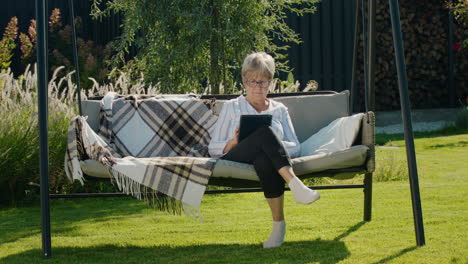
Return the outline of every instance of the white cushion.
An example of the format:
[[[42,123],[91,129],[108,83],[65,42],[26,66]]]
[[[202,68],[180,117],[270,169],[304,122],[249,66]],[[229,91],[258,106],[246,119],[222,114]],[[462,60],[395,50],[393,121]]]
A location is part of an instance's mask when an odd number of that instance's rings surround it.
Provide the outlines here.
[[[359,131],[362,119],[365,114],[361,113],[350,116],[338,118],[325,127],[320,130],[305,141],[301,143],[301,150],[300,157],[314,155],[320,153],[330,153],[347,149],[351,147]]]

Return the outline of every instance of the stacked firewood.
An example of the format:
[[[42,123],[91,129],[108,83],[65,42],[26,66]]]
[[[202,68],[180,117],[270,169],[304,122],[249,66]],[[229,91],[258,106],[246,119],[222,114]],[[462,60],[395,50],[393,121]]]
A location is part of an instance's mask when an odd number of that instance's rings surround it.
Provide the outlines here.
[[[413,108],[423,108],[446,107],[450,106],[450,89],[448,83],[449,74],[448,17],[448,11],[445,7],[444,1],[436,0],[417,1],[407,0],[400,0],[400,14],[408,78],[408,87]],[[388,0],[377,0],[376,21],[376,61],[375,74],[376,106],[377,110],[383,110],[400,109],[398,85],[391,23]],[[455,57],[455,79],[454,83],[455,89],[454,94],[456,105],[460,105],[457,101],[464,101],[468,93],[468,49],[463,49],[459,51],[453,50]],[[454,41],[461,43],[464,38],[468,38],[468,26],[460,25],[455,21],[454,28]],[[358,57],[359,85],[363,87],[363,66],[362,35],[359,31],[360,43]],[[363,91],[361,91],[361,98],[363,98]]]

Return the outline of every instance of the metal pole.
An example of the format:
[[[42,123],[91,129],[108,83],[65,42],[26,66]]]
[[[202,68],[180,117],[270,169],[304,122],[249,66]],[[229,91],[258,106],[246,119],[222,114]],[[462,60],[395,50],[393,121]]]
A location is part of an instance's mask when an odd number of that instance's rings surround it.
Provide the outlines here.
[[[392,28],[397,70],[401,104],[405,138],[407,159],[410,179],[410,183],[414,221],[417,245],[421,246],[425,244],[425,240],[420,196],[418,178],[415,150],[412,126],[410,103],[408,91],[408,86],[404,53],[399,11],[399,5],[397,0],[389,0]]]
[[[69,0],[70,16],[70,20],[72,31],[72,43],[73,49],[72,47],[73,52],[75,68],[76,79],[77,89],[77,97],[79,112],[80,116],[82,116],[81,96],[80,81],[80,73],[78,55],[77,46],[76,35],[75,20],[73,0]]]
[[[366,54],[367,56],[365,58],[367,65],[365,92],[365,100],[366,112],[371,111],[375,111],[375,90],[374,86],[375,64],[375,21],[376,9],[375,11],[376,4],[375,0],[369,0],[368,5],[367,32],[367,48],[365,48]],[[364,180],[364,221],[370,221],[372,212],[372,180],[373,173],[366,173]],[[364,23],[363,26],[364,29]]]
[[[372,199],[373,179],[373,173],[366,173],[364,177],[364,190],[363,188],[364,196],[364,214],[363,220],[366,221],[371,221],[372,215]]]
[[[358,97],[356,95],[357,92],[356,87],[356,71],[357,63],[356,65],[357,57],[357,53],[359,41],[358,40],[358,26],[359,4],[359,0],[356,0],[355,3],[356,4],[355,17],[354,40],[353,51],[352,68],[351,79],[350,98],[350,102],[349,113],[352,114],[354,110],[357,103],[355,102]]]
[[[367,111],[375,111],[375,55],[376,57],[375,50],[375,31],[376,9],[376,0],[369,0],[368,7],[368,55],[368,86],[367,84],[368,90],[366,95],[368,98],[368,107]]]
[[[51,258],[50,216],[49,199],[49,184],[48,179],[49,175],[48,160],[48,109],[47,72],[47,28],[46,17],[47,5],[46,0],[36,0],[37,42],[37,68],[38,90],[39,143],[40,151],[40,179],[41,213],[42,237],[43,258]]]
[[[126,197],[131,195],[124,193],[72,193],[68,194],[51,194],[50,197],[52,199],[58,199],[62,198],[66,199],[73,198],[105,198]],[[236,188],[234,189],[210,190],[206,190],[204,194],[216,194],[235,193],[258,192],[263,192],[263,188]],[[353,189],[364,188],[364,184],[351,184],[347,185],[336,185],[314,186],[309,186],[307,187],[316,190],[344,189]],[[289,188],[285,188],[286,192],[290,190]]]
[[[455,100],[456,94],[455,96],[454,67],[454,52],[453,48],[454,44],[454,40],[453,35],[454,35],[453,24],[453,11],[449,8],[448,25],[448,79],[449,102],[450,107],[454,107],[455,105]],[[449,4],[450,3],[454,2],[451,0],[449,0]]]
[[[365,110],[367,113],[368,109],[368,95],[367,97],[369,85],[368,80],[369,82],[368,75],[368,43],[367,38],[368,38],[366,25],[367,21],[366,13],[366,0],[362,0],[361,2],[362,14],[362,27],[363,45],[364,67],[364,87],[365,93],[364,91]]]

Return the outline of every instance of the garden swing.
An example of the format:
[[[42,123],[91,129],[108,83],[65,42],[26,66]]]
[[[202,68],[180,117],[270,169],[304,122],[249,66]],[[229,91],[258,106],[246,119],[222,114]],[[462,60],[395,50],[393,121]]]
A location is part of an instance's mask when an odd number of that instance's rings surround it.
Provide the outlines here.
[[[319,186],[313,186],[314,189],[331,189],[362,188],[364,192],[364,221],[371,221],[372,181],[372,175],[375,165],[374,142],[374,72],[375,50],[375,16],[376,0],[367,0],[368,16],[366,25],[366,0],[361,0],[363,21],[365,90],[365,102],[366,110],[361,121],[358,136],[350,150],[333,153],[327,157],[314,158],[306,157],[293,162],[300,178],[319,177],[349,178],[359,174],[365,174],[363,184]],[[288,107],[297,134],[301,142],[335,119],[353,114],[352,107],[357,89],[355,83],[357,48],[357,41],[359,6],[359,0],[356,0],[354,51],[350,89],[344,92],[323,91],[283,94],[269,94]],[[37,36],[39,122],[40,128],[40,174],[42,237],[43,257],[51,258],[51,239],[49,198],[106,197],[126,196],[120,193],[102,194],[49,194],[48,183],[47,88],[47,73],[46,14],[46,0],[36,0]],[[425,242],[416,163],[405,64],[399,14],[398,0],[389,0],[399,87],[408,163],[417,246],[423,246]],[[252,169],[244,164],[221,164],[217,171],[215,167],[210,184],[236,187],[235,189],[217,190],[209,190],[205,193],[224,193],[259,192],[261,188],[242,188],[256,180],[256,176]],[[82,102],[80,94],[79,71],[77,71],[78,100],[80,115],[87,115],[89,125],[93,130],[98,130],[99,98],[91,98]],[[97,177],[106,177],[106,173],[97,163],[90,160],[81,163],[81,168],[86,175]],[[74,15],[72,0],[69,0],[72,26],[72,38],[75,66],[78,70],[75,27],[73,19]],[[223,101],[234,97],[234,95],[205,95],[200,98],[216,99],[216,104],[213,110],[215,114],[221,108]],[[303,109],[307,106],[307,112]]]

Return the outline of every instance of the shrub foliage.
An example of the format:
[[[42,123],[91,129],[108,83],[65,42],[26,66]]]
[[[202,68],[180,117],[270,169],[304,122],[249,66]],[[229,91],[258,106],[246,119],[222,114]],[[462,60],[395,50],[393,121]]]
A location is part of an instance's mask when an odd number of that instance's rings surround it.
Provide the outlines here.
[[[17,79],[9,69],[0,72],[0,118],[1,122],[0,129],[0,204],[12,204],[27,199],[36,199],[39,190],[37,186],[39,182],[39,147],[37,105],[37,80],[36,73],[27,67],[26,72]],[[77,114],[73,94],[75,86],[71,80],[71,73],[57,80],[63,67],[59,67],[55,71],[48,87],[49,106],[48,111],[49,165],[50,177],[50,192],[55,193],[63,193],[87,190],[92,191],[99,191],[113,189],[109,184],[96,183],[88,184],[83,187],[76,183],[70,183],[64,176],[64,156],[66,148],[67,132],[70,119]]]

